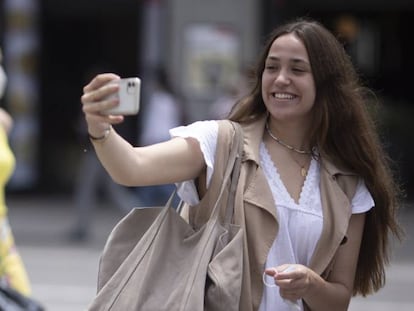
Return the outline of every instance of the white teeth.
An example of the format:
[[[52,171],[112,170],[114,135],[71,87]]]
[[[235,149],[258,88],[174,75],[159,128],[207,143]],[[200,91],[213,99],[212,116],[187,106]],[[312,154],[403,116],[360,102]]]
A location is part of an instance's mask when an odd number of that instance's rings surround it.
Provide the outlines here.
[[[278,99],[293,99],[294,97],[293,95],[284,93],[273,93],[273,97],[277,98]]]

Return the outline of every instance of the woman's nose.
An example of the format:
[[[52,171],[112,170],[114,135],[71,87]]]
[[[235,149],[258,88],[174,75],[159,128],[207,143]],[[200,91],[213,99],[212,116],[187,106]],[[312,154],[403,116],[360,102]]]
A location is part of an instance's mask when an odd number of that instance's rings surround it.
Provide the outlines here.
[[[277,84],[286,85],[290,83],[291,82],[290,78],[285,71],[280,71],[275,80],[276,85]]]

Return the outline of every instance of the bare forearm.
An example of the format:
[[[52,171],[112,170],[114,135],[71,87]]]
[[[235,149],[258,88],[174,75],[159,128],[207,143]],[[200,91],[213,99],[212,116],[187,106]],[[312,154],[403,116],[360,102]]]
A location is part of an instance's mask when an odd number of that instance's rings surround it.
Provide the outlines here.
[[[343,284],[327,282],[318,275],[315,272],[312,276],[311,281],[312,285],[309,287],[309,291],[303,298],[306,303],[311,310],[316,311],[329,311],[334,310],[336,311],[347,310],[350,300],[350,295],[349,291]]]
[[[115,130],[111,130],[106,139],[102,141],[98,140],[96,141],[92,140],[95,151],[101,163],[114,181],[120,184],[128,186],[132,186],[136,185],[137,180],[134,180],[134,168],[137,168],[136,161],[136,154],[133,146],[120,136]]]
[[[94,146],[99,159],[114,181],[123,185],[130,186],[142,186],[172,183],[196,178],[205,166],[203,155],[197,141],[194,139],[177,138],[161,143],[143,147],[133,147],[113,130],[104,141],[95,141]]]
[[[347,233],[347,242],[338,249],[336,256],[335,264],[332,270],[328,281],[323,280],[319,275],[312,271],[310,279],[311,285],[303,298],[312,310],[322,311],[327,310],[347,310],[352,295],[354,283],[353,282],[355,276],[359,251],[365,220],[365,213],[361,214],[353,214],[350,220]]]

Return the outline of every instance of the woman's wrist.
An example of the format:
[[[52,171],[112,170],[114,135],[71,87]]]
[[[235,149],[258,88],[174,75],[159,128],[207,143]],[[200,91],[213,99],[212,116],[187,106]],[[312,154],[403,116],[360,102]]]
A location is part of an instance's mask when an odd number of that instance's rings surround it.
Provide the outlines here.
[[[102,135],[98,136],[90,135],[92,134],[88,133],[89,139],[93,142],[97,142],[101,143],[105,141],[106,141],[110,134],[112,130],[112,126],[109,126],[104,132]]]

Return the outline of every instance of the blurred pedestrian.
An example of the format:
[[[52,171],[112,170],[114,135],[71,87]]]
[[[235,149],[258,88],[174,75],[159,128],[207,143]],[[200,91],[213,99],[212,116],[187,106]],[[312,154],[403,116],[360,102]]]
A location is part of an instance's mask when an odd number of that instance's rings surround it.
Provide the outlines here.
[[[85,148],[82,152],[78,168],[73,197],[75,212],[75,219],[71,229],[70,229],[68,238],[74,242],[82,242],[89,239],[92,231],[93,218],[97,207],[104,205],[114,206],[123,214],[127,213],[135,206],[139,205],[137,197],[132,190],[116,183],[112,180],[99,161],[94,151],[89,148]],[[85,120],[79,116],[75,123],[75,127],[79,140],[80,146],[90,146]],[[91,66],[84,76],[87,79],[107,66],[101,65]]]
[[[5,190],[6,185],[14,170],[15,166],[15,157],[9,145],[8,136],[12,128],[13,120],[10,114],[2,108],[0,108],[0,278],[8,283],[12,287],[21,293],[28,296],[32,293],[27,273],[20,255],[15,244],[13,233],[8,220]],[[3,97],[7,81],[7,77],[1,64],[2,55],[0,49],[0,99]]]
[[[182,103],[180,103],[176,94],[169,80],[166,70],[162,67],[159,67],[154,70],[154,77],[152,86],[147,103],[143,108],[141,135],[140,136],[140,145],[150,145],[169,140],[170,137],[169,130],[182,124],[183,118],[183,112]],[[166,184],[162,185],[157,185],[138,187],[137,191],[140,201],[143,206],[156,206],[165,204],[174,189],[175,184]]]
[[[93,220],[96,209],[102,206],[110,206],[120,210],[121,214],[126,214],[135,206],[140,205],[132,190],[126,187],[120,185],[114,182],[102,166],[93,150],[85,150],[80,159],[73,198],[75,211],[75,219],[69,234],[69,239],[74,242],[80,242],[87,241],[90,237],[92,230]]]
[[[212,103],[209,109],[208,114],[209,118],[214,119],[224,119],[228,117],[232,108],[239,99],[246,95],[250,87],[249,83],[250,81],[249,70],[245,69],[240,71],[238,75],[234,80],[223,86],[222,90],[219,95],[217,99]]]

